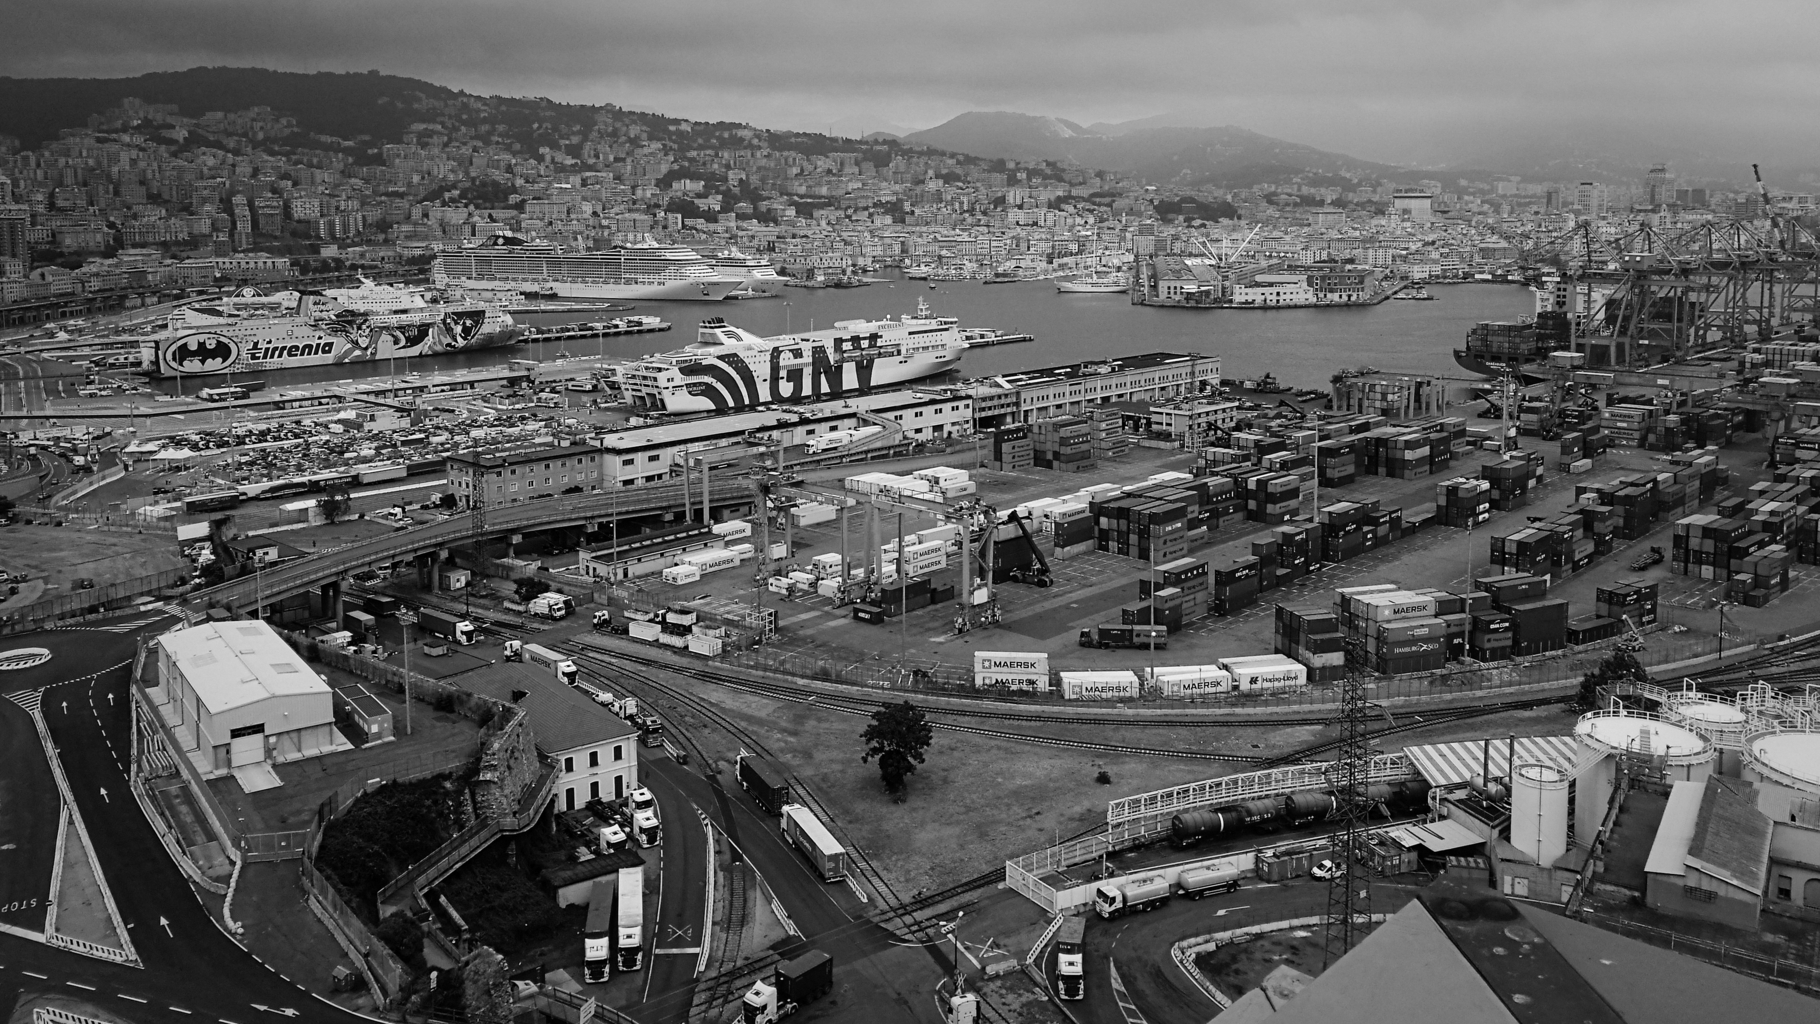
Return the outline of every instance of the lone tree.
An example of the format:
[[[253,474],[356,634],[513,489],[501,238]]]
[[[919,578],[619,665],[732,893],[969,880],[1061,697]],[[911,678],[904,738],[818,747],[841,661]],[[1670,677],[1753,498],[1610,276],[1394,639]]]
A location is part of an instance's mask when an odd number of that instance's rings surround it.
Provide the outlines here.
[[[932,728],[919,708],[907,701],[896,705],[888,705],[875,711],[862,737],[868,746],[861,763],[877,758],[882,780],[888,792],[901,796],[909,777],[925,759],[925,751],[932,741]]]
[[[1577,710],[1596,710],[1599,704],[1599,692],[1601,688],[1627,681],[1645,683],[1650,681],[1649,673],[1633,653],[1626,651],[1612,651],[1592,670],[1584,674],[1574,702]]]
[[[352,511],[351,499],[347,488],[328,489],[318,501],[318,505],[326,521],[331,524],[337,523]]]

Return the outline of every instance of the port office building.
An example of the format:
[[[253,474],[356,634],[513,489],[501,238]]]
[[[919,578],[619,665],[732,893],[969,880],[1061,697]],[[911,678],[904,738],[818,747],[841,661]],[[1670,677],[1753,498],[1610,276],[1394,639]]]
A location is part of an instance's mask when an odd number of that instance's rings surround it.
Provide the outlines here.
[[[447,478],[460,508],[472,508],[477,494],[487,506],[497,506],[559,494],[599,491],[603,484],[602,452],[591,443],[555,447],[518,447],[494,451],[469,451],[449,455],[446,461]]]
[[[1080,414],[1089,406],[1128,401],[1162,402],[1187,397],[1218,386],[1221,380],[1221,359],[1217,356],[1159,352],[1077,363],[964,382],[955,389],[973,396],[982,426],[1001,426]]]
[[[151,695],[186,755],[206,778],[270,771],[268,764],[305,758],[351,746],[335,728],[333,691],[283,639],[264,621],[222,621],[173,631],[160,637],[158,652],[158,685]],[[257,783],[256,775],[241,781]]]

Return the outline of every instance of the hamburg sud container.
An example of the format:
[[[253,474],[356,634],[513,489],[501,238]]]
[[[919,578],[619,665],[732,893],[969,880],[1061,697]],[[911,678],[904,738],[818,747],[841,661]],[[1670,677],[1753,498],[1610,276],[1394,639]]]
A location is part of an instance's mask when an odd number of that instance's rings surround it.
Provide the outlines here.
[[[1017,690],[1047,691],[1050,687],[1050,673],[1047,653],[976,651],[974,655],[974,680],[977,688],[1005,688]]]
[[[1073,700],[1112,700],[1134,698],[1139,695],[1139,679],[1133,671],[1066,671],[1059,674],[1064,699]]]
[[[1233,689],[1233,678],[1231,673],[1217,665],[1163,667],[1147,670],[1148,680],[1164,698],[1192,700],[1227,693]]]
[[[1232,675],[1234,692],[1257,692],[1278,691],[1304,688],[1307,684],[1307,667],[1283,655],[1267,655],[1222,659],[1219,664]]]

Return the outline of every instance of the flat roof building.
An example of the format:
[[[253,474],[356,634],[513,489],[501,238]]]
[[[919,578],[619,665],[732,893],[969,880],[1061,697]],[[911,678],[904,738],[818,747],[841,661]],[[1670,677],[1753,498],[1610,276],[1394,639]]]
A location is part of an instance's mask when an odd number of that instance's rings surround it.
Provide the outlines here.
[[[1029,423],[1058,416],[1081,414],[1087,406],[1126,401],[1162,401],[1187,397],[1218,385],[1221,378],[1221,357],[1192,354],[1157,352],[1070,364],[1003,375],[960,385],[958,389],[989,388],[993,390],[1015,389],[1019,397],[1015,415],[1007,411],[994,426],[1013,422]]]
[[[554,495],[600,491],[603,482],[601,448],[590,443],[558,446],[523,446],[495,451],[475,450],[448,455],[446,463],[448,480],[460,508],[473,508],[477,494],[482,504],[493,507]],[[476,490],[482,482],[486,488],[484,493]]]
[[[219,777],[242,769],[305,758],[350,746],[335,727],[333,694],[327,683],[264,621],[222,621],[170,632],[160,638],[158,704],[184,751],[205,777]]]

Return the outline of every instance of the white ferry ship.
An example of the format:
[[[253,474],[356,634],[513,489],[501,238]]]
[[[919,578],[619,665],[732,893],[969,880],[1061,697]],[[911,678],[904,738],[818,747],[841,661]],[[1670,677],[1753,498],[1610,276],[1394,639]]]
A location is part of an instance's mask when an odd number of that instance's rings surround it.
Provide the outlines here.
[[[644,358],[619,370],[620,387],[634,408],[665,413],[730,412],[773,403],[819,402],[903,384],[947,371],[959,363],[967,344],[955,318],[932,315],[926,303],[920,302],[915,314],[896,319],[840,321],[832,329],[762,338],[715,317],[701,321],[696,342],[685,349]]]
[[[141,342],[141,362],[147,373],[160,376],[205,375],[428,356],[504,346],[516,342],[522,331],[507,313],[481,305],[431,306],[392,313],[368,313],[353,309],[319,308],[313,297],[289,292],[271,296],[241,296],[177,309],[168,316],[165,330]]]
[[[324,294],[342,308],[363,312],[386,314],[426,308],[431,304],[422,289],[400,287],[377,283],[362,275],[358,287],[325,289]]]
[[[1127,275],[1113,271],[1101,272],[1097,271],[1071,280],[1059,280],[1056,284],[1057,291],[1064,293],[1122,293],[1129,290],[1129,279]]]
[[[741,279],[740,291],[767,294],[780,292],[786,282],[768,259],[745,254],[731,247],[706,258],[710,264],[722,275]]]
[[[431,265],[434,286],[473,292],[499,292],[585,299],[676,300],[720,300],[748,279],[725,272],[692,249],[646,240],[598,252],[571,252],[508,234],[495,234],[484,239],[477,247],[440,253]]]

